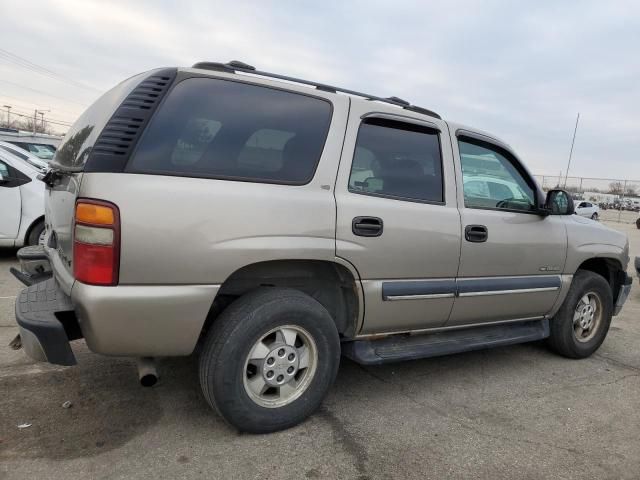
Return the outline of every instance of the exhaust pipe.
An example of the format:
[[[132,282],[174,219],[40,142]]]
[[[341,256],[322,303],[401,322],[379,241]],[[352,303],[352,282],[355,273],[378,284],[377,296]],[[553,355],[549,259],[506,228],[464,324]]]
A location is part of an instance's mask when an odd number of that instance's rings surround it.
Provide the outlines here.
[[[158,376],[156,366],[156,362],[154,358],[150,357],[143,357],[137,359],[137,364],[138,374],[139,380],[141,385],[145,387],[151,387],[155,385],[158,380]]]

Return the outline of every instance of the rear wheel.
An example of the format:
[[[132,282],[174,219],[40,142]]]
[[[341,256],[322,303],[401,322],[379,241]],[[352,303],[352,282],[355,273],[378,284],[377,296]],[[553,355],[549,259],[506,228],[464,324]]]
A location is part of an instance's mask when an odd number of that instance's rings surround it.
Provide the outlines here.
[[[45,222],[41,220],[35,224],[31,229],[27,238],[27,243],[26,241],[27,246],[42,245],[44,244],[45,228]]]
[[[572,358],[586,358],[595,352],[600,346],[604,340],[608,331],[612,317],[613,303],[611,289],[607,281],[601,276],[593,272],[580,270],[576,273],[564,303],[550,324],[550,330],[549,344],[552,349],[561,355]]]
[[[245,295],[234,302],[216,320],[207,335],[200,359],[200,381],[205,398],[228,423],[242,431],[265,433],[286,429],[300,423],[317,409],[336,376],[340,357],[340,342],[334,322],[325,308],[310,296],[296,290],[273,288],[264,288]]]

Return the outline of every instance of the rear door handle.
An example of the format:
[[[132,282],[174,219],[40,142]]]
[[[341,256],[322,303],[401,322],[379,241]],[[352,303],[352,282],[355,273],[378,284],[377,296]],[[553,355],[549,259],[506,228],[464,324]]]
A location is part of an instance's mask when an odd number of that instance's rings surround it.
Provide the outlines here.
[[[486,226],[482,225],[469,225],[465,227],[465,239],[470,242],[475,243],[482,243],[487,241],[488,237],[488,230]]]
[[[366,237],[377,237],[381,235],[383,231],[383,219],[376,217],[360,216],[354,218],[352,222],[352,231],[354,235]]]

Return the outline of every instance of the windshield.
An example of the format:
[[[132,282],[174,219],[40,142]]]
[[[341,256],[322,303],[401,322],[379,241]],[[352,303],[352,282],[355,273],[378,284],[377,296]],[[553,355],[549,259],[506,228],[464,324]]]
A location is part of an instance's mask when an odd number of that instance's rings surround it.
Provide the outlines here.
[[[10,154],[14,157],[16,157],[32,166],[37,168],[39,170],[45,170],[47,167],[47,162],[38,158],[32,154],[25,151],[21,147],[5,144],[0,144],[0,149]]]
[[[29,152],[39,158],[48,161],[52,159],[55,153],[56,149],[53,145],[45,144],[34,143],[21,141],[22,142],[16,142],[12,141],[11,143]]]

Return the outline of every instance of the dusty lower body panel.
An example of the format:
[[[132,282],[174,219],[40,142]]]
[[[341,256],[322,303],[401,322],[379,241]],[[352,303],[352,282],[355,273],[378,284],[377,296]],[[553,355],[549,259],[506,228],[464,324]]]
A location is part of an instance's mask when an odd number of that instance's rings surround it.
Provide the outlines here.
[[[92,286],[76,282],[73,287],[71,296],[80,327],[89,348],[93,351],[100,354],[145,357],[190,355],[194,349],[207,315],[220,286],[216,285],[152,285],[148,286],[130,285],[122,285],[115,287]]]

